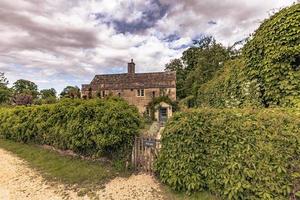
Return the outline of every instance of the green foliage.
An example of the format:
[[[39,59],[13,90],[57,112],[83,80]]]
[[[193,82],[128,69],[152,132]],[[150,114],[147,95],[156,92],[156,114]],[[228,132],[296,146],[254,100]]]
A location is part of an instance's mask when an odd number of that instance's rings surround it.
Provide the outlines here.
[[[46,144],[53,146],[60,149],[68,149],[84,155],[99,156],[105,155],[114,157],[123,156],[126,152],[131,147],[134,136],[138,134],[141,121],[140,117],[136,108],[127,104],[126,102],[117,98],[112,98],[103,100],[92,100],[88,101],[80,100],[63,100],[56,104],[28,107],[17,107],[9,109],[0,109],[0,136],[14,141],[27,143]]]
[[[165,70],[170,71],[176,71],[177,79],[177,84],[178,98],[182,99],[188,96],[197,96],[198,90],[200,86],[210,80],[214,75],[217,70],[221,68],[226,60],[230,59],[230,49],[225,48],[222,44],[215,42],[217,41],[213,38],[209,36],[208,37],[204,37],[197,41],[195,41],[193,46],[183,52],[183,56],[179,59],[172,60],[170,63],[165,66]]]
[[[5,78],[4,73],[0,72],[0,88],[7,87],[8,81],[6,77]]]
[[[39,98],[41,99],[35,99],[33,102],[34,105],[50,104],[52,104],[58,102],[58,99],[55,97],[49,97],[44,99]]]
[[[215,38],[209,37],[205,37],[200,40],[195,42],[195,45],[184,52],[183,53],[182,59],[185,64],[188,71],[186,78],[184,87],[187,95],[197,96],[198,88],[203,84],[212,79],[214,75],[219,69],[223,67],[224,62],[229,59],[229,53],[228,49],[221,44],[216,42]]]
[[[251,39],[244,47],[243,51],[246,61],[246,68],[247,74],[251,80],[255,80],[259,85],[261,96],[261,102],[265,107],[272,106],[293,106],[300,98],[300,29],[299,25],[300,17],[300,4],[298,3],[290,7],[282,9],[281,11],[275,14],[269,19],[263,22]]]
[[[162,135],[162,147],[156,163],[156,170],[161,180],[176,190],[189,192],[205,190],[218,195],[225,199],[288,199],[291,192],[296,192],[299,187],[300,169],[300,110],[260,109],[261,110],[243,109],[197,109],[182,113],[178,113],[168,122]]]
[[[0,104],[6,103],[10,100],[11,94],[11,90],[7,87],[8,83],[8,81],[4,75],[4,73],[0,72]]]
[[[260,107],[261,105],[259,102],[260,92],[258,83],[254,80],[250,81],[245,74],[245,65],[243,59],[234,59],[236,60],[227,61],[222,69],[218,71],[214,78],[201,86],[198,92],[198,96],[196,100],[196,105],[199,107],[230,108],[234,108],[251,106]]]
[[[56,94],[56,90],[53,88],[49,89],[44,89],[40,91],[40,98],[34,101],[35,106],[36,105],[49,104],[56,103],[57,101]]]
[[[0,147],[4,149],[13,153],[19,157],[23,159],[32,167],[38,170],[42,174],[44,178],[48,180],[57,182],[58,181],[67,184],[76,185],[81,187],[86,187],[91,188],[95,186],[98,187],[109,179],[113,178],[121,173],[123,171],[119,171],[113,168],[110,164],[97,161],[92,161],[80,159],[79,157],[72,157],[64,155],[61,155],[56,152],[46,149],[40,147],[35,145],[23,144],[2,139],[0,139]]]
[[[177,98],[183,98],[186,96],[186,92],[184,89],[185,79],[187,75],[187,70],[185,70],[185,68],[181,59],[174,59],[169,62],[169,63],[165,65],[165,71],[175,71],[176,73],[176,94]]]
[[[12,88],[14,91],[16,95],[23,94],[30,95],[34,98],[33,99],[37,98],[38,94],[39,94],[37,85],[34,83],[30,81],[22,79],[21,79],[19,80],[18,80],[14,83]]]
[[[0,87],[0,104],[3,104],[9,102],[12,92],[9,88],[5,87]]]
[[[40,91],[41,99],[43,99],[54,98],[52,97],[56,98],[56,90],[53,88],[49,89],[44,89]]]
[[[177,111],[179,109],[178,106],[177,102],[172,101],[168,96],[166,96],[162,95],[164,96],[154,97],[152,100],[147,106],[147,107],[150,111],[150,115],[152,120],[155,120],[155,116],[154,116],[155,114],[156,108],[157,110],[156,106],[162,102],[164,102],[172,106],[172,108],[173,112]]]
[[[66,86],[68,87],[64,88],[62,92],[60,93],[60,97],[63,98],[69,98],[73,99],[76,98],[80,98],[81,96],[80,89],[76,86]]]

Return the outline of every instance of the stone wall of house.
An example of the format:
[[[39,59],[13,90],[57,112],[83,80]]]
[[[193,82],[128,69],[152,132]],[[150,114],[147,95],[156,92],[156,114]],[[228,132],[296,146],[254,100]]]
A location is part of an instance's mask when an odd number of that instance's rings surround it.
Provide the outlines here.
[[[92,98],[99,97],[103,97],[103,93],[104,91],[104,96],[106,96],[110,94],[114,96],[119,96],[129,102],[129,104],[137,106],[138,109],[140,113],[142,113],[146,112],[146,106],[152,101],[153,97],[156,97],[164,95],[168,96],[172,101],[176,101],[176,88],[146,88],[148,89],[144,89],[144,96],[138,96],[138,89],[126,89],[112,90],[92,91],[82,91],[82,96],[86,96],[87,97],[91,96]]]
[[[82,94],[82,98],[87,98],[104,97],[110,94],[121,97],[128,101],[130,105],[131,104],[137,106],[140,112],[143,113],[147,110],[146,106],[152,101],[153,97],[163,96],[169,96],[170,99],[174,101],[176,100],[176,72],[161,72],[139,73],[135,73],[135,64],[132,59],[128,66],[128,73],[118,74],[110,74],[96,75],[93,79],[90,84],[83,84],[81,90]],[[138,90],[144,90],[144,95],[138,95]]]

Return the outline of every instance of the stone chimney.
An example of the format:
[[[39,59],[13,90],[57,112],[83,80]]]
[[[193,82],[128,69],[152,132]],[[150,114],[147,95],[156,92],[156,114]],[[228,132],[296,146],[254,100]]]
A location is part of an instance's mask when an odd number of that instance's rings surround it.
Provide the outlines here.
[[[128,63],[128,73],[130,74],[134,74],[135,72],[135,62],[134,64],[133,60],[132,58],[130,63]]]

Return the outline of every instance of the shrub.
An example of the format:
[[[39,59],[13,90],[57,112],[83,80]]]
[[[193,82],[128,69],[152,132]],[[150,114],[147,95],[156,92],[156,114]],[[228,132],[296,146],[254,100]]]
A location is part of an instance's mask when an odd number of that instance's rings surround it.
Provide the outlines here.
[[[60,149],[65,149],[72,150],[82,155],[99,156],[110,156],[114,157],[123,156],[124,152],[131,147],[134,136],[138,134],[141,122],[141,119],[136,108],[128,105],[125,101],[115,98],[104,100],[91,100],[87,101],[81,100],[64,100],[55,104],[27,107],[4,108],[0,110],[0,136],[14,141],[27,143],[44,144],[50,145]]]
[[[243,54],[246,60],[246,68],[247,74],[252,80],[256,80],[260,86],[261,98],[261,103],[265,106],[294,106],[300,98],[300,30],[299,26],[300,16],[300,4],[298,3],[282,10],[275,14],[269,19],[263,22],[250,40],[243,49]]]
[[[176,190],[190,192],[200,190],[207,190],[220,196],[225,199],[287,199],[291,192],[295,192],[299,188],[300,168],[300,110],[263,109],[259,110],[233,109],[197,109],[182,113],[176,114],[167,124],[162,136],[162,147],[156,163],[156,170],[161,180]]]

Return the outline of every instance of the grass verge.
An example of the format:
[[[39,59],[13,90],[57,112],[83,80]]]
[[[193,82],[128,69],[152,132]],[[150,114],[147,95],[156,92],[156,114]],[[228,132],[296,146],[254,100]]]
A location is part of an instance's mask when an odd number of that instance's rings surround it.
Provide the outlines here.
[[[167,200],[219,200],[217,197],[207,192],[197,192],[190,194],[190,195],[183,192],[178,192],[174,191],[169,187],[165,185],[164,185],[162,186],[161,187],[162,192],[163,190],[164,195]]]
[[[167,193],[167,198],[170,200],[217,200],[217,198],[213,196],[208,193],[204,192],[197,192],[190,195],[188,195],[184,193],[176,193],[172,192],[168,194]]]
[[[94,161],[83,160],[79,158],[75,158],[70,156],[64,156],[52,150],[41,148],[40,146],[29,144],[22,144],[3,139],[0,139],[0,148],[4,149],[12,153],[26,161],[30,167],[35,169],[47,180],[53,182],[58,182],[72,186],[77,185],[74,189],[78,189],[78,195],[84,195],[90,193],[93,189],[98,188],[111,179],[117,176],[125,176],[129,174],[114,168],[111,164]],[[200,192],[189,195],[182,193],[175,192],[166,186],[160,186],[164,196],[167,200],[217,200],[217,198],[205,192]]]
[[[111,164],[107,163],[103,163],[98,161],[90,161],[72,157],[68,156],[63,156],[54,151],[42,148],[38,146],[29,144],[23,144],[10,141],[2,139],[0,139],[0,148],[2,148],[13,153],[27,162],[29,166],[39,171],[44,178],[49,181],[53,181],[62,183],[70,186],[75,185],[86,188],[95,187],[100,187],[104,183],[113,178],[120,175],[124,175],[126,174],[113,168]]]

